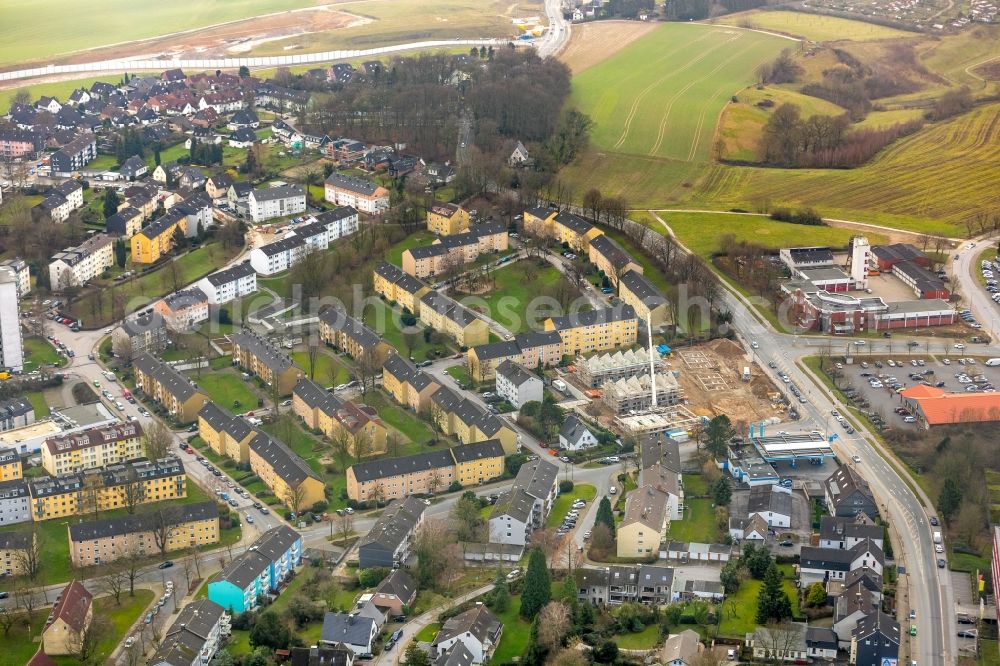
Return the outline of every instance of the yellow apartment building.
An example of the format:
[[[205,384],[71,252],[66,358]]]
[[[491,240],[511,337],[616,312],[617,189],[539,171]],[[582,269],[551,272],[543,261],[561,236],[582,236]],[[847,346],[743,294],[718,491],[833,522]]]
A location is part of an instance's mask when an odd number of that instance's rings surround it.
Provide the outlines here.
[[[236,333],[229,336],[233,345],[232,356],[233,362],[259,378],[270,386],[276,383],[278,395],[289,395],[299,379],[304,376],[304,372],[294,364],[288,356],[272,343],[253,333]]]
[[[25,553],[34,547],[35,533],[29,529],[22,531],[0,532],[0,573],[9,576],[18,576],[27,573],[25,566]]]
[[[669,523],[670,509],[669,505],[670,499],[668,494],[658,490],[651,485],[646,485],[631,492],[627,499],[624,518],[616,530],[617,556],[621,558],[642,558],[657,557],[660,543],[664,540]]]
[[[220,535],[218,509],[214,500],[195,504],[170,506],[158,510],[139,512],[121,517],[76,523],[68,525],[71,561],[74,567],[95,566],[112,562],[123,557],[138,554],[149,556],[218,543]]]
[[[139,422],[124,422],[88,429],[77,433],[52,437],[45,440],[41,448],[43,468],[51,475],[58,475],[107,466],[143,457],[143,430]]]
[[[430,291],[421,298],[421,302],[419,318],[422,323],[452,338],[462,347],[468,347],[487,343],[489,339],[489,328],[485,321],[479,318],[471,311],[455,301],[435,291]]]
[[[131,239],[131,258],[133,263],[140,264],[149,264],[154,263],[174,248],[177,230],[186,233],[187,223],[187,216],[179,211],[173,212],[169,211],[145,228],[136,233]]]
[[[290,510],[300,512],[325,498],[325,485],[318,475],[296,454],[283,443],[263,433],[258,433],[251,441],[249,447],[249,460],[251,469]]]
[[[375,292],[391,303],[396,303],[416,316],[419,314],[420,298],[430,291],[430,287],[412,275],[405,272],[400,268],[386,262],[381,262],[373,271],[373,288]]]
[[[321,431],[328,439],[335,440],[343,433],[347,438],[351,454],[356,457],[362,456],[367,457],[385,453],[387,449],[387,429],[373,408],[347,400],[343,400],[325,390],[310,380],[303,378],[294,386],[292,401],[293,412],[311,429]]]
[[[343,311],[330,306],[319,315],[319,330],[321,340],[327,344],[345,352],[353,358],[358,359],[369,353],[374,354],[378,357],[380,362],[386,358],[392,349],[376,332],[359,321],[349,316]]]
[[[469,230],[470,220],[470,214],[460,206],[450,203],[433,204],[427,212],[427,227],[431,232],[441,236],[447,236],[461,233]]]
[[[249,441],[258,433],[246,420],[241,417],[228,414],[213,402],[209,402],[198,412],[198,429],[199,435],[214,452],[241,463],[249,463]]]
[[[15,448],[0,448],[0,482],[15,480],[20,480],[23,476],[23,471],[20,457]]]
[[[560,212],[554,209],[545,207],[526,210],[523,215],[524,227],[529,233],[550,237],[560,244],[565,243],[574,251],[580,253],[588,252],[590,242],[599,236],[603,235],[603,231],[576,215],[567,211]]]
[[[619,304],[615,306],[599,310],[593,310],[545,320],[543,328],[547,331],[558,331],[562,340],[562,355],[578,355],[636,344],[638,325],[635,310],[628,304]]]
[[[640,274],[644,271],[642,267],[632,256],[614,240],[608,236],[603,234],[591,240],[589,247],[589,260],[596,265],[598,269],[604,273],[613,285],[617,286],[622,275],[629,271],[633,271]]]
[[[455,480],[464,487],[472,487],[502,476],[504,469],[505,450],[499,440],[486,440],[455,447],[450,450],[455,460]]]
[[[208,400],[208,396],[193,386],[187,378],[172,367],[152,356],[144,353],[133,359],[133,369],[137,388],[162,405],[171,416],[180,423],[190,423],[196,420],[198,413]]]
[[[622,275],[619,284],[619,295],[623,302],[633,307],[638,318],[643,321],[649,321],[653,328],[670,323],[672,319],[668,300],[660,291],[645,275],[631,270]]]
[[[474,381],[483,382],[494,380],[496,376],[496,369],[505,360],[510,360],[528,368],[547,367],[556,365],[562,360],[562,339],[557,331],[532,331],[516,335],[513,340],[489,343],[472,347],[466,353],[468,370]]]

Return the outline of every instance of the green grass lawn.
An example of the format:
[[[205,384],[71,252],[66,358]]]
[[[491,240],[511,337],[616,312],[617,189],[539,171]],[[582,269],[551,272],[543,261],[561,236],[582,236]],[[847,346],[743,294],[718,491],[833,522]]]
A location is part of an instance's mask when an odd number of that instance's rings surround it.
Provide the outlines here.
[[[320,458],[331,453],[330,445],[322,441],[301,427],[300,422],[295,418],[292,422],[291,436],[284,432],[281,425],[269,424],[262,427],[266,432],[278,438],[286,444],[308,464],[323,480],[329,489],[330,509],[342,508],[346,506],[346,502],[340,498],[341,491],[346,489],[346,477],[343,472],[327,473],[324,464],[320,462]],[[354,461],[350,460],[348,465]]]
[[[244,382],[235,371],[226,370],[208,373],[203,372],[200,378],[190,375],[203,390],[219,405],[228,410],[243,411],[256,409],[258,405],[258,399],[249,382]],[[239,401],[239,407],[234,406],[234,401]]]
[[[686,512],[683,520],[671,522],[668,532],[668,539],[686,542],[709,543],[715,543],[718,539],[714,513],[711,500],[707,499],[685,499]]]
[[[402,322],[398,319],[402,310],[398,305],[390,309],[387,304],[380,302],[379,306],[366,308],[365,312],[364,323],[381,334],[386,342],[403,355],[409,354],[415,362],[420,362],[429,358],[428,354],[433,352],[432,357],[450,354],[454,348],[450,346],[450,339],[438,344],[427,343],[423,335],[424,326],[418,322],[415,326],[416,332],[412,349],[407,349],[401,328]]]
[[[109,281],[99,280],[85,290],[79,299],[72,304],[71,313],[85,322],[87,326],[101,326],[113,321],[112,300],[109,293],[112,289],[123,296],[130,312],[138,309],[150,302],[174,290],[174,279],[171,271],[165,270],[168,260],[176,264],[177,285],[183,287],[224,266],[239,252],[240,248],[225,249],[219,242],[211,241],[175,260],[169,259],[159,264],[156,269],[134,280],[115,284]]]
[[[683,475],[683,483],[686,499],[692,497],[704,496],[708,494],[708,485],[702,474]]]
[[[93,663],[100,663],[107,659],[121,641],[123,641],[132,626],[153,600],[155,594],[150,590],[137,590],[134,597],[128,596],[127,591],[122,594],[120,605],[116,605],[113,597],[108,596],[97,599],[94,603],[94,617],[101,616],[107,619],[111,626],[111,631],[108,637],[103,640],[98,644],[97,651],[98,659]],[[73,657],[63,656],[54,657],[57,664],[68,666],[74,666],[80,662]]]
[[[303,590],[312,580],[311,571],[308,567],[300,571],[268,608],[281,615],[292,599],[303,594]],[[234,654],[246,654],[250,652],[249,631],[234,629],[228,647],[230,652]],[[322,620],[318,622],[313,622],[300,629],[295,630],[296,635],[302,637],[305,642],[310,645],[315,645],[321,636]]]
[[[510,663],[523,654],[529,642],[531,627],[530,623],[519,616],[521,596],[511,596],[510,604],[505,612],[497,614],[504,627],[502,636],[491,661],[498,664]]]
[[[316,358],[316,368],[313,374],[315,382],[324,386],[345,383],[350,380],[350,373],[340,360],[336,359],[331,352],[322,349]],[[291,352],[291,357],[295,364],[308,374],[309,370],[308,352]],[[331,374],[331,368],[335,368],[335,374]]]
[[[41,391],[33,391],[25,394],[25,396],[33,406],[35,413],[35,418],[40,419],[49,415],[50,413],[50,409]]]
[[[722,607],[722,618],[719,629],[719,635],[743,639],[747,633],[754,631],[757,625],[756,621],[757,599],[762,585],[761,581],[751,579],[744,582],[735,594],[727,596],[726,600]],[[786,578],[784,582],[785,590],[792,602],[793,616],[798,614],[797,596],[793,581]]]
[[[386,261],[400,267],[402,266],[402,255],[405,250],[410,249],[414,247],[431,244],[437,237],[425,228],[417,231],[391,247],[386,253]]]
[[[395,404],[392,400],[382,393],[369,391],[362,399],[363,402],[377,409],[379,415],[385,423],[400,432],[409,443],[400,446],[399,455],[409,455],[424,450],[426,443],[432,440],[435,434],[431,428],[415,414]]]
[[[525,260],[510,264],[493,272],[492,276],[496,284],[489,294],[472,298],[485,300],[486,313],[505,327],[515,333],[531,330],[540,330],[545,319],[553,314],[551,308],[537,308],[535,312],[528,312],[528,305],[546,289],[551,287],[564,278],[557,268],[547,263],[543,268],[534,267],[537,271],[537,276],[529,282],[525,279]],[[468,302],[463,298],[463,302],[472,309],[483,310],[478,303]]]
[[[781,32],[803,37],[813,41],[837,41],[842,40],[861,41],[913,37],[914,33],[865,22],[829,16],[788,11],[762,11],[758,12],[742,13],[738,16],[724,17],[717,19],[718,23],[744,26],[748,24],[760,29]]]
[[[558,526],[562,521],[574,502],[578,499],[583,499],[589,502],[593,500],[596,495],[596,488],[588,484],[576,484],[571,492],[560,495],[554,502],[553,507],[547,520],[547,527],[553,528]]]
[[[446,369],[447,374],[463,385],[468,386],[474,385],[472,379],[465,365],[456,365]]]
[[[420,642],[430,643],[434,638],[442,625],[439,623],[431,623],[422,629],[415,635],[415,639]]]
[[[619,648],[640,650],[653,648],[659,642],[660,636],[659,625],[653,624],[644,628],[641,632],[625,634],[615,634],[612,638]]]
[[[26,372],[34,371],[43,366],[48,366],[53,365],[61,367],[66,364],[66,359],[56,352],[55,348],[48,341],[43,338],[35,336],[31,336],[23,338],[23,349],[25,357],[24,370]]]

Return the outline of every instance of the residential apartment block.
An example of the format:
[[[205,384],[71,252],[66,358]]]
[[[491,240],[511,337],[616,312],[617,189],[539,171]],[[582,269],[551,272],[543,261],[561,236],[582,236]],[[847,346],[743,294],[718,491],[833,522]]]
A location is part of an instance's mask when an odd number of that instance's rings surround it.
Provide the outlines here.
[[[248,205],[250,217],[254,222],[258,223],[279,217],[299,214],[306,210],[306,194],[301,185],[291,184],[252,190],[248,198]]]
[[[491,439],[499,439],[507,455],[519,449],[519,435],[502,419],[484,408],[478,403],[460,396],[447,387],[441,387],[431,395],[431,410],[440,430],[446,435],[453,436],[465,444]]]
[[[69,517],[95,510],[113,510],[145,503],[181,498],[186,496],[186,475],[181,461],[174,456],[154,461],[141,459],[107,467],[53,477],[40,477],[29,480],[33,520],[39,521]]]
[[[374,408],[348,400],[344,400],[324,389],[306,378],[301,378],[295,386],[292,393],[292,410],[310,429],[321,432],[332,441],[337,441],[344,436],[352,457],[359,458],[380,455],[386,452],[388,431]]]
[[[114,265],[113,239],[105,234],[96,234],[76,247],[67,248],[53,255],[48,267],[50,283],[53,290],[62,290],[68,287],[77,287],[85,285],[91,280],[102,275],[105,271]]]
[[[0,481],[0,526],[32,521],[29,487],[26,480],[22,479]]]
[[[545,331],[558,331],[562,341],[562,356],[569,355],[573,356],[634,345],[637,339],[638,324],[635,311],[629,304],[620,304],[601,310],[592,310],[564,316],[545,319],[544,326]]]
[[[527,332],[516,335],[513,340],[483,344],[470,348],[467,353],[467,362],[469,371],[474,381],[483,382],[495,379],[498,366],[507,359],[529,369],[557,365],[562,359],[562,338],[557,331],[542,331],[540,332]]]
[[[454,339],[459,346],[466,347],[485,344],[489,341],[489,328],[487,323],[470,310],[456,301],[436,291],[429,291],[420,298],[419,318],[422,323]]]
[[[578,216],[567,211],[560,212],[556,209],[542,207],[524,211],[523,218],[525,229],[532,233],[552,238],[558,243],[566,243],[573,251],[581,253],[587,252],[591,241],[603,234],[601,230]]]
[[[347,469],[348,496],[358,502],[383,501],[405,498],[412,495],[443,491],[453,482],[457,481],[466,487],[480,484],[502,475],[505,453],[501,444],[496,439],[459,445],[442,451],[434,451],[396,458],[381,459],[355,464]]]
[[[534,460],[522,465],[510,489],[501,493],[498,502],[494,505],[488,521],[489,542],[495,544],[506,544],[518,546],[525,546],[533,531],[544,526],[558,493],[558,466],[544,460]]]
[[[379,334],[356,319],[347,315],[344,311],[334,307],[329,307],[319,314],[319,331],[321,340],[327,344],[346,353],[356,360],[367,354],[374,354],[380,361],[385,359],[393,349],[386,343]]]
[[[0,451],[0,481],[18,480],[22,478],[23,474],[22,462],[16,448],[2,448]]]
[[[620,279],[626,272],[633,271],[641,274],[643,270],[642,266],[617,242],[608,236],[603,234],[597,236],[590,241],[588,252],[589,259],[610,281],[614,286],[618,286]]]
[[[25,566],[27,552],[34,547],[35,533],[29,530],[23,531],[0,532],[0,572],[7,576],[16,576],[28,573]]]
[[[652,405],[653,383],[649,374],[603,382],[601,389],[601,400],[618,415],[649,409]],[[661,406],[674,405],[684,400],[684,396],[677,380],[672,373],[655,373],[656,405]]]
[[[575,359],[574,366],[577,370],[577,377],[586,386],[592,388],[598,388],[608,381],[616,381],[644,375],[650,373],[650,361],[649,352],[643,347],[610,353],[598,354],[588,357],[579,356]],[[653,367],[658,373],[662,368],[660,356],[654,352]]]
[[[46,439],[41,448],[43,468],[53,476],[107,466],[143,457],[144,441],[144,432],[139,422],[125,422],[92,428],[71,434],[58,436]]]
[[[288,395],[298,381],[304,374],[302,370],[293,364],[290,358],[271,342],[253,333],[246,332],[231,334],[230,339],[233,344],[232,356],[233,362],[259,378],[266,384],[275,385],[279,395]]]
[[[153,264],[173,249],[176,243],[178,234],[187,235],[188,216],[180,210],[170,210],[152,223],[131,237],[131,259],[134,264]]]
[[[165,348],[168,340],[165,320],[159,313],[154,312],[133,318],[125,319],[112,333],[112,349],[116,357],[127,361],[143,353],[152,354],[157,354]]]
[[[427,227],[429,231],[441,236],[446,236],[463,233],[469,229],[470,221],[470,214],[463,207],[450,203],[433,204],[427,212]]]
[[[133,359],[133,368],[135,375],[136,387],[152,399],[161,404],[172,417],[181,423],[189,423],[195,420],[199,411],[208,400],[208,396],[202,392],[186,377],[166,363],[148,354],[141,354]]]
[[[362,212],[376,215],[388,208],[390,195],[388,190],[365,179],[333,173],[325,180],[325,200],[340,206],[351,206]]]
[[[231,633],[231,618],[223,607],[208,599],[199,599],[184,606],[174,622],[165,630],[165,634],[149,664],[153,666],[205,666],[211,662],[225,637]]]
[[[197,287],[205,294],[210,305],[221,305],[257,292],[257,274],[253,267],[248,262],[242,262],[223,270],[209,275],[197,281]]]
[[[430,287],[412,275],[393,265],[386,262],[382,262],[375,267],[373,274],[373,290],[391,303],[397,303],[414,315],[419,315],[421,297],[430,291]]]
[[[0,269],[5,269],[13,275],[15,282],[17,294],[18,298],[22,298],[31,292],[32,287],[30,280],[30,267],[26,261],[18,257],[0,260]]]
[[[575,573],[578,591],[578,600],[596,605],[619,605],[625,603],[638,603],[657,607],[669,604],[677,600],[681,596],[675,589],[680,579],[675,577],[673,568],[653,565],[620,565],[595,569],[589,568],[578,568]]]
[[[496,392],[516,409],[520,409],[527,402],[541,402],[543,398],[543,382],[537,375],[529,371],[521,365],[509,360],[505,360],[498,365],[496,373]]]
[[[139,512],[119,517],[69,524],[69,544],[71,559],[74,567],[96,566],[134,555],[155,556],[183,549],[205,546],[219,542],[219,518],[217,506],[214,501],[183,505],[173,505],[157,510]]]
[[[21,327],[17,288],[17,278],[12,270],[0,267],[0,368],[16,371],[21,371],[24,366],[24,352],[21,335]]]
[[[413,539],[423,520],[423,514],[427,507],[422,500],[412,497],[392,500],[367,534],[360,539],[358,549],[358,569],[377,567],[393,569],[405,563],[409,557]]]
[[[36,419],[34,408],[29,400],[24,397],[15,397],[0,401],[0,432],[22,427],[32,424]],[[6,464],[5,449],[0,449],[0,481],[6,480],[3,468]]]
[[[50,168],[52,176],[70,176],[84,168],[89,162],[97,157],[97,148],[95,135],[88,132],[81,135],[50,156]]]
[[[670,312],[669,302],[659,289],[644,275],[640,272],[630,270],[622,275],[618,284],[620,298],[634,309],[638,318],[649,323],[651,327],[656,328],[668,323],[672,320]]]
[[[468,231],[435,239],[432,244],[410,248],[402,253],[402,267],[405,272],[418,278],[424,279],[441,275],[475,261],[482,253],[504,251],[508,249],[508,238],[506,226],[497,221],[472,226]]]
[[[207,402],[198,413],[198,432],[203,441],[215,452],[240,463],[249,463],[249,442],[258,432],[242,417],[229,414],[213,402]]]
[[[325,500],[325,484],[316,472],[300,457],[286,445],[262,432],[258,432],[248,443],[250,468],[291,511],[298,513],[318,502]]]
[[[407,406],[415,412],[421,412],[429,407],[431,397],[441,385],[430,375],[420,370],[410,361],[398,354],[392,354],[383,363],[382,386],[400,405]]]
[[[142,224],[145,219],[142,211],[131,206],[126,205],[113,215],[105,220],[105,230],[108,234],[128,240],[141,230]]]
[[[208,599],[231,612],[240,613],[256,608],[263,594],[277,594],[281,585],[302,561],[302,537],[289,527],[282,525],[270,530],[261,536],[241,555],[233,559],[208,585]]]
[[[156,302],[153,307],[155,313],[160,315],[169,329],[178,333],[185,333],[197,327],[202,323],[208,320],[209,312],[209,304],[207,295],[196,286],[170,294]]]

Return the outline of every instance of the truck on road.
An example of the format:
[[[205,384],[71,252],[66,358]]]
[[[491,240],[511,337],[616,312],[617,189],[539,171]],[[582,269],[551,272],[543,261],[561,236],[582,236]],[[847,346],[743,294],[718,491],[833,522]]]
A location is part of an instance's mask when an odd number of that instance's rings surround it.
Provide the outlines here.
[[[942,542],[942,536],[941,531],[937,530],[936,529],[933,533],[933,540],[935,544],[941,544]]]

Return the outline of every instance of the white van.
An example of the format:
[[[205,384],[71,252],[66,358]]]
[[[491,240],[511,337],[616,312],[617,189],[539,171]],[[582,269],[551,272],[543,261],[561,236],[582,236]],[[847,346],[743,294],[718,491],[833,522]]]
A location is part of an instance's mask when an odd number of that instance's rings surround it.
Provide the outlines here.
[[[556,379],[552,381],[552,386],[556,389],[560,391],[566,391],[567,387],[564,381],[560,379]],[[996,360],[1000,361],[1000,359]]]
[[[985,363],[986,367],[987,366],[993,367],[1000,366],[1000,358],[989,358]]]

